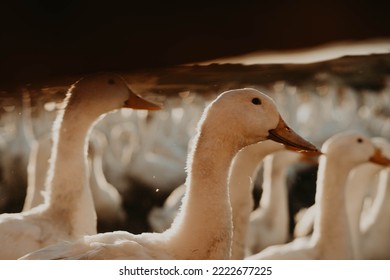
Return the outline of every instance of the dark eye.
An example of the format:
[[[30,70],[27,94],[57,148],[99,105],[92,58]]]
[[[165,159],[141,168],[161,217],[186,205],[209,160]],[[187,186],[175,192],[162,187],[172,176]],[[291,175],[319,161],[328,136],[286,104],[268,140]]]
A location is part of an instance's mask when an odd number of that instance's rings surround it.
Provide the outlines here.
[[[358,143],[362,143],[363,141],[363,139],[362,138],[358,138],[357,141]]]
[[[253,98],[252,101],[252,103],[256,105],[260,105],[261,104],[261,100],[260,99],[256,97],[257,98]]]
[[[113,79],[109,79],[108,82],[108,84],[112,85],[115,84],[115,80]]]

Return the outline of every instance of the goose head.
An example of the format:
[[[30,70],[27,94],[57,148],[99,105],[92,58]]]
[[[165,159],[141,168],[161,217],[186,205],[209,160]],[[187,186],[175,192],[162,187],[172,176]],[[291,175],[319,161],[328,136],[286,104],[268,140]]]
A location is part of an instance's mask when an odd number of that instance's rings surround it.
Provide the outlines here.
[[[202,118],[213,115],[212,119],[213,123],[208,123],[208,128],[214,131],[218,131],[219,135],[226,139],[239,139],[239,146],[244,146],[269,139],[283,144],[295,150],[299,150],[315,152],[319,152],[316,147],[304,139],[295,132],[286,124],[278,111],[274,102],[271,98],[257,90],[249,88],[245,88],[226,91],[220,95],[211,103]]]
[[[324,156],[333,158],[341,164],[349,165],[354,166],[367,162],[371,162],[385,166],[390,166],[390,159],[384,156],[380,148],[375,145],[372,140],[365,136],[360,133],[356,132],[349,131],[337,134],[325,141],[322,147],[322,151]]]
[[[127,82],[123,78],[116,74],[112,73],[98,73],[90,75],[84,77],[78,81],[69,89],[72,96],[72,104],[74,108],[82,102],[85,111],[94,114],[100,115],[106,112],[122,108],[144,109],[149,110],[157,110],[161,108],[159,106],[148,101],[135,94],[128,86]]]

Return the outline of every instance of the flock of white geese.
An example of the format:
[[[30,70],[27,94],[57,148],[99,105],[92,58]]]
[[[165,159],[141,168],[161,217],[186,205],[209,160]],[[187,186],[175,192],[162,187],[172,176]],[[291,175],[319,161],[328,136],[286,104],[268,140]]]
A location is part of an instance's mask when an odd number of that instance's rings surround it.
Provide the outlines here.
[[[357,93],[351,89],[335,85],[317,88],[315,94],[309,89],[298,89],[277,82],[272,89],[244,88],[229,90],[208,98],[186,92],[175,98],[165,99],[163,108],[133,93],[124,79],[116,74],[99,73],[82,78],[70,87],[63,102],[57,104],[49,102],[34,114],[25,107],[4,107],[1,117],[2,136],[0,140],[1,160],[0,207],[6,209],[13,197],[22,193],[24,204],[19,213],[0,213],[0,259],[390,259],[390,147],[389,86],[379,93]],[[149,212],[149,221],[152,231],[135,234],[125,231],[98,231],[97,223],[130,223],[123,208],[123,193],[132,188],[128,178],[134,178],[156,192],[172,192],[164,204]],[[288,180],[296,167],[309,161],[318,165],[315,204],[298,215],[293,235],[289,233]],[[253,190],[260,181],[262,195],[255,209]],[[19,191],[23,181],[27,182],[27,192]]]

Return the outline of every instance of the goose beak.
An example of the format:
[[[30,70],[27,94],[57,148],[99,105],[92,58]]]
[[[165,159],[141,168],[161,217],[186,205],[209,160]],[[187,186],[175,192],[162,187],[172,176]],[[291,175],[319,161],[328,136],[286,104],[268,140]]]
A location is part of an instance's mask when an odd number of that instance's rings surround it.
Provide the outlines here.
[[[285,145],[291,150],[304,152],[309,154],[313,156],[322,154],[315,146],[300,136],[289,127],[280,116],[279,118],[279,122],[276,128],[269,131],[268,139],[281,143]]]
[[[126,100],[123,106],[125,108],[142,109],[147,110],[159,110],[162,108],[158,105],[148,101],[137,95],[130,90],[130,91],[128,100]]]
[[[376,148],[375,149],[374,155],[370,157],[369,161],[383,166],[390,166],[390,159],[384,156],[381,150],[382,149]]]

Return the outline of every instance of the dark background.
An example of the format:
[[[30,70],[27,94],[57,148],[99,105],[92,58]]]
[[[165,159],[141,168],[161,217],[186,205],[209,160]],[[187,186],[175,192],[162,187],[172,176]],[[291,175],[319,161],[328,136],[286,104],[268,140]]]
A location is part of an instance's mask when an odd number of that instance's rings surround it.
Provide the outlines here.
[[[212,59],[225,56],[235,55],[258,50],[283,50],[314,46],[341,40],[356,40],[382,37],[390,37],[390,24],[389,5],[384,1],[310,1],[306,0],[286,1],[278,0],[229,2],[225,1],[182,1],[178,2],[162,1],[79,1],[75,0],[59,1],[26,0],[22,1],[1,1],[0,9],[0,85],[6,87],[66,75],[82,74],[99,71],[130,71]]]

